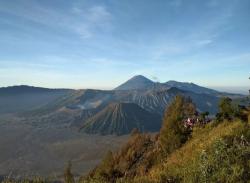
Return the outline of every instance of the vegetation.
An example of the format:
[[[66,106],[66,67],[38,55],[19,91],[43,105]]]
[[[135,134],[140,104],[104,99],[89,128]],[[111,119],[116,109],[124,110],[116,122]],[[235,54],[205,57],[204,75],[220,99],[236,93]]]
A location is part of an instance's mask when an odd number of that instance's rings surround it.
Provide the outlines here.
[[[186,142],[190,134],[190,130],[189,129],[184,127],[183,122],[184,119],[190,117],[194,116],[196,112],[196,110],[195,106],[189,98],[187,99],[183,97],[179,96],[176,96],[175,100],[173,101],[166,111],[164,116],[163,123],[160,133],[159,141],[162,149],[166,154],[168,154],[172,152]]]
[[[233,103],[232,99],[231,99],[227,97],[222,97],[219,103],[219,113],[217,113],[216,118],[218,122],[225,120],[232,121],[236,119],[240,119],[244,121],[247,121],[248,112],[247,108],[244,106],[240,106],[234,103]],[[247,112],[245,111],[247,110]]]
[[[134,177],[140,175],[145,175],[152,166],[154,164],[155,156],[153,149],[154,149],[154,140],[149,134],[132,133],[131,138],[126,145],[121,148],[117,153],[108,152],[106,156],[103,160],[100,165],[95,168],[87,177],[83,178],[83,180],[92,180],[104,182],[114,182],[118,179],[125,177]]]
[[[202,121],[205,121],[207,117],[209,114],[209,112],[205,111],[207,112],[204,112],[200,113],[200,117]]]
[[[216,120],[204,125],[196,125],[192,130],[188,129],[183,126],[183,120],[196,114],[195,107],[191,100],[178,95],[166,111],[162,127],[159,134],[152,136],[134,131],[133,132],[129,141],[121,150],[115,153],[109,152],[104,161],[85,177],[81,177],[80,182],[139,182],[151,183],[182,182],[249,182],[250,178],[250,122],[247,122],[246,118],[241,118],[238,114],[242,113],[239,108],[233,108],[230,99],[222,99],[219,107],[220,123],[218,123],[218,115]],[[200,115],[205,117],[209,114],[205,113]],[[249,110],[246,115],[250,115]]]
[[[74,177],[71,171],[71,166],[72,166],[71,162],[68,162],[68,164],[64,172],[64,182],[67,183],[74,183],[75,181],[74,182]]]

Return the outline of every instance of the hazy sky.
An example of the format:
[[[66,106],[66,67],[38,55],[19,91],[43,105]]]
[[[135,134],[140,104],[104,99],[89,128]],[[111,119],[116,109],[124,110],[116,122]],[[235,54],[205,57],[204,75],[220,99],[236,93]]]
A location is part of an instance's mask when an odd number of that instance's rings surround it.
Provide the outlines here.
[[[226,87],[230,86],[239,87],[247,87],[250,83],[248,79],[250,72],[250,0],[244,0],[109,0],[105,1],[81,0],[0,0],[0,86],[23,84],[50,87],[85,88],[111,88],[123,82],[134,75],[141,74],[151,79],[156,78],[162,82],[169,80],[173,80],[193,82],[205,86]]]

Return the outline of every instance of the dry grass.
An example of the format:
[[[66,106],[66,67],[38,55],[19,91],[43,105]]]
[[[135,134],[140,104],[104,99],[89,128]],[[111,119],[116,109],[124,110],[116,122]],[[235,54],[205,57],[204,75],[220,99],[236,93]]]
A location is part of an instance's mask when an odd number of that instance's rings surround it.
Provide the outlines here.
[[[174,175],[178,175],[180,171],[184,172],[188,172],[188,170],[183,170],[187,167],[191,168],[190,167],[189,165],[193,162],[194,162],[197,157],[213,143],[217,140],[222,138],[226,136],[235,134],[239,129],[243,129],[244,128],[244,124],[240,121],[230,122],[225,121],[214,128],[212,123],[203,128],[200,128],[194,129],[193,135],[191,139],[183,146],[179,149],[174,152],[161,164],[152,169],[148,176],[149,179],[153,182],[160,179],[161,176],[166,174],[166,172],[170,172]]]

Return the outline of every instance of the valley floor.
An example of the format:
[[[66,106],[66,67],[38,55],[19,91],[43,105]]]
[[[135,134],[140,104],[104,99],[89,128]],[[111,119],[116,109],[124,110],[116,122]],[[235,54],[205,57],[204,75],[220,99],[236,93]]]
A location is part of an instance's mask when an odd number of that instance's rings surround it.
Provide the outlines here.
[[[9,175],[12,177],[27,177],[33,175],[37,175],[45,177],[62,177],[63,171],[68,161],[71,161],[73,173],[76,175],[81,175],[86,173],[95,167],[104,156],[108,150],[115,150],[128,139],[128,136],[110,136],[88,135],[77,132],[77,130],[64,127],[57,127],[35,126],[24,120],[10,116],[6,117],[0,116],[0,175]]]

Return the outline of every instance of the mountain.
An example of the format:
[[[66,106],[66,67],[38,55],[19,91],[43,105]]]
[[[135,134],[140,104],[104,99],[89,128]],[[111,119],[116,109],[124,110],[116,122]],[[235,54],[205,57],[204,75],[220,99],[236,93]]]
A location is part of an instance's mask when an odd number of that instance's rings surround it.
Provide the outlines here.
[[[130,79],[116,88],[114,89],[117,90],[141,90],[156,89],[154,90],[168,89],[172,87],[174,87],[182,90],[189,91],[197,93],[202,93],[209,94],[218,95],[222,92],[219,92],[215,90],[200,86],[193,83],[184,82],[180,82],[172,80],[168,81],[164,83],[154,82],[145,77],[141,75],[137,75],[139,76],[135,76]]]
[[[78,127],[82,126],[88,119],[94,116],[105,108],[112,103],[132,103],[136,104],[145,110],[157,115],[162,116],[166,108],[172,101],[176,95],[182,95],[187,97],[191,97],[197,107],[198,111],[207,111],[212,115],[216,113],[218,104],[219,98],[215,96],[207,94],[200,94],[188,91],[181,90],[177,88],[173,87],[172,88],[159,90],[152,89],[146,90],[112,90],[108,91],[98,90],[77,90],[70,93],[50,102],[42,107],[33,111],[29,111],[28,115],[33,117],[32,121],[36,122],[36,125],[40,125],[42,124],[49,125],[53,124],[57,125],[60,124],[65,126]]]
[[[86,121],[80,130],[89,133],[97,133],[106,135],[107,134],[114,134],[121,135],[130,133],[135,127],[141,131],[149,131],[151,132],[159,130],[161,125],[161,118],[159,115],[151,113],[145,110],[136,104],[132,103],[111,103],[106,107],[95,115],[86,120]]]
[[[38,87],[31,86],[25,85],[17,85],[19,86],[14,86],[4,87],[0,88],[0,96],[15,95],[25,94],[30,93],[42,93],[46,92],[61,91],[66,91],[69,89],[54,89]]]
[[[191,98],[196,105],[198,111],[203,112],[208,111],[211,115],[215,115],[217,112],[218,101],[221,96],[228,96],[224,93],[220,93],[216,91],[190,83],[185,83],[174,81],[169,81],[165,83],[156,83],[140,75],[132,78],[125,83],[113,90],[97,90],[91,89],[79,90],[57,89],[53,89],[25,86],[19,86],[3,88],[0,88],[0,114],[9,113],[20,113],[36,126],[45,125],[49,127],[54,125],[58,127],[59,126],[79,128],[88,122],[89,127],[83,128],[88,132],[89,129],[91,133],[114,133],[121,134],[130,132],[127,127],[123,122],[126,118],[121,121],[119,116],[130,112],[124,105],[134,105],[151,114],[162,117],[165,109],[168,107],[176,95],[180,95]],[[107,119],[106,114],[110,114],[111,127],[108,127],[103,130],[101,125],[100,129],[90,124],[102,123],[102,118]],[[121,104],[122,107],[119,115],[113,116],[111,111],[117,109],[112,105],[115,104]],[[137,114],[130,113],[133,116],[137,116]],[[117,130],[114,129],[118,123]],[[93,119],[96,122],[90,123]],[[122,109],[126,109],[124,113]],[[133,128],[136,127],[135,123]],[[126,124],[130,124],[128,121]]]
[[[138,76],[135,76],[130,79],[116,88],[114,89],[117,90],[127,90],[144,89],[148,89],[153,87],[154,86],[154,82],[145,77],[141,75],[136,75]]]
[[[114,90],[110,90],[106,91],[102,90],[91,90],[93,89],[79,90],[53,89],[25,86],[17,86],[4,88],[0,88],[0,113],[19,112],[28,111],[32,109],[35,112],[31,115],[52,113],[64,107],[83,111],[91,109],[101,109],[100,106],[104,107],[111,102],[124,102],[135,103],[147,110],[154,113],[162,114],[166,107],[171,101],[175,95],[180,94],[187,96],[192,96],[192,98],[196,103],[197,107],[202,111],[208,111],[214,114],[217,104],[218,98],[225,95],[214,90],[199,86],[195,84],[173,81],[169,81],[165,83],[156,83],[143,76],[139,75],[133,77],[123,84],[119,86]],[[86,117],[90,115],[82,115]]]
[[[137,104],[141,107],[151,112],[163,115],[163,113],[166,108],[172,101],[176,95],[182,95],[186,97],[190,97],[196,105],[197,109],[200,111],[207,111],[211,114],[215,114],[217,112],[217,108],[219,99],[219,97],[213,95],[200,93],[196,93],[189,91],[182,90],[174,87],[167,89],[160,89],[158,90],[154,89],[139,91],[141,90],[136,90],[128,92],[117,92],[118,97],[119,101],[136,103]]]
[[[36,108],[38,108],[63,96],[71,92],[72,92],[72,90],[66,89],[52,89],[37,87],[21,85],[22,86],[16,86],[6,87],[0,88],[0,114],[9,113],[13,113],[22,112]]]
[[[38,110],[37,114],[53,113],[65,107],[74,110],[80,110],[89,114],[89,110],[95,109],[95,112],[98,112],[109,104],[109,103],[116,102],[134,103],[138,105],[144,109],[150,112],[155,113],[162,115],[165,109],[176,95],[183,95],[187,97],[191,97],[194,102],[196,103],[197,107],[200,111],[208,111],[211,115],[216,113],[219,98],[213,95],[200,93],[196,93],[189,91],[182,90],[174,87],[166,89],[130,90],[111,90],[107,91],[101,90],[87,90],[75,91],[67,95],[49,103]]]
[[[217,95],[221,92],[219,92],[215,90],[200,86],[193,83],[183,82],[179,82],[171,80],[170,81],[163,83],[163,85],[170,88],[170,87],[174,87],[178,88],[182,90],[190,91],[192,92],[199,93],[210,94]]]

